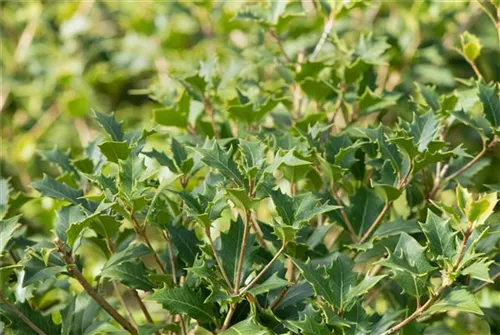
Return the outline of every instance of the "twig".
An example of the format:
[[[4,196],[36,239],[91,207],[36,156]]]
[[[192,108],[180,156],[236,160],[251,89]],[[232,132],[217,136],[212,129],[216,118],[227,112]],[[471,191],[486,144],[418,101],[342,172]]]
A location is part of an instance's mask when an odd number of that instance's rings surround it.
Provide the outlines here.
[[[128,321],[101,296],[98,294],[92,286],[85,278],[76,265],[73,256],[67,250],[66,252],[65,246],[59,238],[55,238],[54,242],[62,258],[67,265],[68,273],[79,282],[84,289],[106,312],[126,330],[132,334],[137,335],[138,333],[137,329]]]
[[[41,335],[48,335],[43,331],[37,326],[27,317],[14,305],[4,297],[1,291],[0,292],[0,301],[9,309],[19,318],[31,328],[36,334]]]
[[[276,40],[278,47],[279,47],[282,54],[289,63],[290,63],[294,62],[292,60],[287,54],[285,50],[281,40],[279,36],[275,30],[273,29],[270,30],[270,35]]]
[[[138,293],[137,290],[133,289],[132,288],[132,293],[137,301],[146,319],[149,323],[153,324],[154,322],[150,314]],[[159,332],[155,333],[159,335]]]
[[[221,329],[221,332],[225,330],[229,327],[231,319],[236,309],[236,304],[234,303],[232,304],[230,304],[229,310],[224,321],[223,325]]]
[[[245,254],[248,233],[250,224],[249,223],[250,220],[249,215],[249,211],[245,211],[245,215],[244,230],[242,239],[242,243],[240,251],[239,260],[238,258],[237,269],[234,284],[234,292],[237,296],[239,292],[239,290],[240,284],[243,264],[245,260],[244,258]]]
[[[172,242],[168,233],[166,230],[163,230],[163,234],[166,240],[167,244],[167,249],[168,249],[171,266],[172,271],[172,275],[174,284],[177,284],[177,278],[176,273],[177,273],[175,260],[173,252],[173,249]]]
[[[352,242],[357,243],[359,239],[357,235],[354,230],[354,229],[346,212],[343,204],[339,196],[333,180],[332,179],[331,186],[331,192],[336,202],[340,208],[341,215],[344,220],[344,222],[351,236]]]
[[[264,274],[272,265],[284,251],[286,247],[287,246],[284,242],[282,246],[271,260],[260,272],[257,276],[253,278],[253,279],[247,286],[242,289],[239,295],[242,295],[247,291],[253,287],[253,286]]]
[[[229,287],[231,291],[233,291],[233,287],[231,282],[225,271],[217,251],[215,245],[211,236],[210,227],[205,227],[205,232],[208,238],[215,259],[222,274],[224,279]]]
[[[128,318],[133,326],[137,328],[137,324],[130,309],[125,302],[123,296],[120,291],[119,286],[117,281],[113,280],[111,282],[112,284],[119,301],[126,313]]]
[[[485,282],[475,288],[473,291],[473,293],[476,293],[482,289],[492,283],[490,282]],[[491,279],[493,282],[494,283],[496,279],[500,278],[500,271],[499,271],[492,277],[491,278]]]
[[[333,27],[335,19],[335,11],[332,9],[328,20],[325,25],[324,28],[323,32],[313,52],[310,57],[310,61],[314,61],[322,49],[325,43],[327,38],[331,31]]]

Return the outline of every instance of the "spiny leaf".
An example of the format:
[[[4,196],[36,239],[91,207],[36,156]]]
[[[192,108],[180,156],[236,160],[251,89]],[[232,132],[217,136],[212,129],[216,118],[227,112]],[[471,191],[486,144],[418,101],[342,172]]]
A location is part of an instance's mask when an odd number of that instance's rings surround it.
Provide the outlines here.
[[[113,141],[118,142],[122,142],[124,139],[124,134],[121,128],[121,123],[117,122],[114,116],[114,114],[108,115],[99,112],[95,112],[95,116],[96,120],[106,131],[111,137]]]
[[[107,141],[100,144],[99,143],[99,147],[102,153],[110,162],[119,163],[120,160],[125,160],[129,157],[130,149],[125,141]]]
[[[153,295],[151,295],[148,299],[159,303],[173,314],[185,314],[192,318],[202,322],[214,322],[216,314],[213,305],[204,302],[204,298],[198,293],[186,286],[181,287],[183,288],[171,288],[165,287],[161,289],[155,290]]]
[[[288,283],[287,281],[278,277],[277,273],[275,273],[265,281],[262,283],[247,291],[250,293],[256,296],[265,293],[267,293],[272,290],[285,287]]]
[[[426,223],[419,223],[428,241],[430,250],[438,259],[450,260],[455,258],[456,253],[455,235],[449,224],[449,220],[444,220],[435,214],[430,210],[428,210]]]
[[[446,293],[435,303],[426,311],[422,315],[431,315],[435,313],[439,313],[451,311],[471,313],[483,315],[483,313],[474,295],[464,288],[457,287],[450,290]]]
[[[146,291],[153,291],[153,285],[147,276],[148,270],[145,265],[141,262],[124,262],[106,268],[106,270],[102,272],[101,276],[116,280],[130,287]]]
[[[220,146],[215,142],[211,149],[198,149],[202,155],[202,161],[208,166],[217,169],[223,176],[239,185],[239,186],[244,187],[246,186],[246,182],[243,176],[237,167],[232,157],[232,148],[227,152],[223,151]]]
[[[414,120],[411,126],[410,135],[413,136],[413,141],[418,147],[418,151],[421,152],[425,151],[430,142],[437,136],[439,129],[439,122],[434,112],[430,111],[425,114],[421,116],[415,116]]]
[[[14,232],[19,225],[18,226],[18,221],[20,217],[21,216],[17,216],[4,220],[0,220],[0,255],[2,254],[10,239],[11,239]]]
[[[500,99],[497,90],[495,86],[489,86],[479,82],[479,97],[484,107],[484,112],[487,119],[491,124],[494,128],[498,129],[500,126]]]

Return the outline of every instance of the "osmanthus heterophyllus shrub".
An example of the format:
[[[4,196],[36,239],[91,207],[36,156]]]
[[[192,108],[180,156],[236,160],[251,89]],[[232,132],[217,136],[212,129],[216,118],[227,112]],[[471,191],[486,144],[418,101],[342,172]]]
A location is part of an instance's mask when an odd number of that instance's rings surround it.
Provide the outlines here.
[[[30,185],[35,191],[29,195],[14,191],[9,180],[2,179],[0,250],[1,316],[3,331],[24,334],[281,334],[430,334],[473,320],[480,332],[498,332],[498,304],[477,297],[485,292],[498,296],[491,283],[499,277],[498,254],[500,224],[497,203],[498,184],[483,184],[476,176],[492,162],[490,156],[500,137],[499,83],[485,79],[475,63],[481,52],[481,41],[469,32],[462,33],[455,46],[476,78],[459,79],[456,91],[442,93],[432,86],[415,82],[409,92],[388,90],[373,77],[393,50],[388,41],[368,35],[340,38],[331,27],[353,10],[367,10],[362,3],[330,4],[320,1],[317,8],[326,16],[314,45],[293,52],[293,45],[285,49],[286,36],[301,40],[292,30],[294,19],[303,17],[294,4],[285,7],[274,3],[274,14],[254,8],[240,13],[236,20],[250,20],[261,33],[269,35],[262,59],[247,54],[249,76],[228,89],[225,64],[204,61],[196,73],[174,77],[176,84],[167,96],[152,86],[151,98],[165,105],[154,111],[155,128],[127,128],[110,113],[94,112],[95,122],[102,134],[80,150],[53,149],[39,152],[55,169]],[[57,202],[52,238],[28,235],[19,208],[34,196]],[[470,148],[449,140],[448,133],[456,129],[473,133],[483,146]],[[410,106],[410,113],[398,115],[398,106]],[[487,6],[488,15],[498,23]]]

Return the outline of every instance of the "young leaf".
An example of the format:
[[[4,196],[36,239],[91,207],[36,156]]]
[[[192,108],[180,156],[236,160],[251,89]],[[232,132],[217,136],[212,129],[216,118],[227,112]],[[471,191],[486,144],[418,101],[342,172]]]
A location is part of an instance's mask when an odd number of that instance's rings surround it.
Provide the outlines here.
[[[129,157],[130,149],[125,141],[117,142],[119,141],[107,141],[100,144],[99,143],[99,147],[102,153],[110,162],[119,163],[120,160],[125,160]]]

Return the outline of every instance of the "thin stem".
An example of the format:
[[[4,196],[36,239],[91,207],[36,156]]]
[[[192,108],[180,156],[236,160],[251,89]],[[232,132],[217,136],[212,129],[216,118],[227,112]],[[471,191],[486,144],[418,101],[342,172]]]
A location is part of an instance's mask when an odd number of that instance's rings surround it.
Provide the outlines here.
[[[175,260],[173,252],[173,249],[172,242],[168,233],[166,230],[163,230],[163,234],[165,238],[167,243],[167,247],[169,254],[170,262],[172,271],[172,275],[174,284],[177,284],[177,278],[176,273],[177,273]]]
[[[392,201],[387,201],[381,211],[373,223],[363,236],[359,242],[361,244],[365,242],[371,235],[377,227],[378,225],[382,220],[385,214],[390,208],[392,204]]]
[[[310,57],[310,61],[314,61],[317,56],[318,56],[324,45],[328,36],[330,33],[333,27],[335,19],[335,10],[332,9],[329,18],[324,27],[324,29],[319,41],[318,42],[311,56]]]
[[[273,264],[283,252],[285,249],[286,245],[284,242],[282,246],[271,260],[260,272],[247,286],[242,289],[239,295],[243,295],[245,292],[252,288],[255,284]]]
[[[462,56],[467,62],[470,65],[478,79],[482,80],[483,78],[479,69],[473,60],[469,60],[464,54],[461,50],[455,47],[454,50]]]
[[[137,322],[136,322],[130,309],[125,302],[123,296],[120,291],[119,286],[117,281],[113,280],[114,281],[111,281],[115,292],[117,296],[119,301],[126,313],[128,318],[133,326],[137,328]]]
[[[210,228],[206,226],[205,232],[208,238],[214,257],[223,276],[223,277],[231,291],[233,291],[233,287],[230,280],[225,271],[217,251],[215,245],[211,236]]]
[[[490,282],[484,282],[473,290],[473,293],[476,293],[482,289],[492,283]],[[500,278],[500,271],[499,271],[492,277],[491,278],[492,282],[494,283],[496,279]]]
[[[331,186],[331,192],[336,202],[340,208],[340,212],[346,226],[351,236],[352,242],[357,243],[359,239],[357,235],[354,230],[354,229],[346,212],[337,190],[333,181],[332,179]]]
[[[106,301],[103,297],[98,294],[92,286],[85,278],[77,267],[71,254],[65,250],[65,246],[60,239],[56,238],[54,242],[62,258],[68,267],[68,273],[79,282],[84,289],[106,312],[126,330],[132,334],[137,335],[138,333],[137,329]]]
[[[444,182],[448,182],[464,172],[474,165],[486,152],[495,146],[498,142],[498,138],[496,137],[488,144],[484,143],[482,151],[479,153],[469,162],[461,168],[455,172],[444,179]]]
[[[137,291],[138,290],[132,289],[131,291],[139,305],[146,319],[149,323],[153,324],[154,322],[150,314],[142,300]],[[156,334],[158,334],[157,332]]]
[[[132,210],[129,210],[129,214],[133,222],[136,229],[136,232],[142,239],[145,242],[149,249],[151,249],[154,258],[162,274],[166,274],[166,270],[160,259],[158,254],[153,247],[146,233],[145,227],[141,226],[134,214]]]
[[[292,63],[293,62],[291,58],[288,55],[285,50],[281,40],[279,36],[275,30],[273,29],[270,30],[270,35],[275,39],[280,50],[282,54],[288,62]]]
[[[36,334],[41,335],[48,335],[44,332],[37,326],[27,317],[14,305],[4,297],[1,291],[0,292],[0,301],[9,309],[20,319],[33,330]]]
[[[469,228],[464,232],[463,233],[463,238],[459,251],[457,255],[457,258],[452,270],[453,272],[457,270],[459,268],[460,262],[463,256],[466,246],[467,241],[472,232],[472,230],[473,229]]]
[[[228,312],[224,321],[223,325],[221,329],[221,332],[225,330],[229,327],[231,319],[236,309],[236,304],[234,303],[235,304],[231,304]]]
[[[237,268],[234,285],[234,292],[237,296],[239,292],[239,290],[240,284],[243,264],[245,260],[244,258],[245,254],[248,233],[250,224],[249,223],[250,220],[249,215],[249,211],[245,211],[245,215],[244,230],[242,240],[242,245],[240,251],[239,260],[238,258]]]

